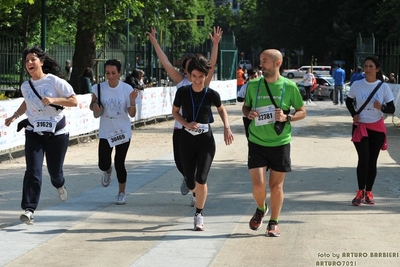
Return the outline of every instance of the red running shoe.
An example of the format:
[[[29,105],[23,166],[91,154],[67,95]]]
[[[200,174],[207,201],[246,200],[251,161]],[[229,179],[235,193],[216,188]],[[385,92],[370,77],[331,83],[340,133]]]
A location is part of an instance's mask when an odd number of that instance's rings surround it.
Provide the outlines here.
[[[266,210],[267,211],[263,212],[257,208],[256,211],[253,216],[249,222],[249,226],[251,230],[259,230],[262,225],[262,221],[264,217],[268,212],[268,205],[266,205]]]
[[[278,224],[279,223],[273,222],[270,221],[268,224],[267,229],[266,235],[270,237],[279,237],[280,235],[280,230]]]
[[[373,191],[366,191],[365,196],[365,202],[368,204],[374,205],[375,203],[374,198],[372,192]]]
[[[365,196],[364,190],[358,190],[356,196],[352,201],[352,205],[359,206],[361,205],[361,202],[363,202],[365,198],[364,194]]]

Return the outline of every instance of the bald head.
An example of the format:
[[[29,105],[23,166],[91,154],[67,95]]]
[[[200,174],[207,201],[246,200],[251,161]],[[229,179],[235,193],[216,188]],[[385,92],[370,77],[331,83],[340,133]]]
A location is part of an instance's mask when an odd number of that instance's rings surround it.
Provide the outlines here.
[[[267,57],[269,57],[274,62],[280,62],[277,64],[279,69],[280,65],[281,66],[283,59],[282,55],[280,51],[275,49],[266,49],[268,50],[264,50],[261,54],[261,58],[262,56]]]

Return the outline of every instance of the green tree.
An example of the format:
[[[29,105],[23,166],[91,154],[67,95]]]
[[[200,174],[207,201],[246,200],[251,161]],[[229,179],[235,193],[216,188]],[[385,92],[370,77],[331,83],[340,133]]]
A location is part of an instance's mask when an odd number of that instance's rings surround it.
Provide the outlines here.
[[[125,40],[127,23],[130,23],[130,35],[137,38],[141,42],[146,42],[145,32],[150,30],[150,26],[156,26],[164,31],[168,28],[170,35],[175,37],[181,43],[196,45],[202,42],[206,39],[213,21],[215,12],[212,0],[195,0],[190,3],[182,0],[175,1],[171,0],[160,1],[148,0],[123,0],[117,1],[93,0],[73,1],[46,0],[47,10],[47,44],[75,44],[75,52],[73,58],[74,66],[71,80],[72,86],[77,87],[77,78],[87,66],[94,66],[96,48],[102,47],[103,43],[112,40]],[[0,9],[0,29],[3,35],[25,36],[24,46],[40,43],[41,1],[25,0],[3,0]],[[194,20],[197,15],[205,15],[205,27],[198,28]],[[177,18],[187,19],[187,22],[174,23],[172,14]],[[127,14],[129,9],[129,19]]]

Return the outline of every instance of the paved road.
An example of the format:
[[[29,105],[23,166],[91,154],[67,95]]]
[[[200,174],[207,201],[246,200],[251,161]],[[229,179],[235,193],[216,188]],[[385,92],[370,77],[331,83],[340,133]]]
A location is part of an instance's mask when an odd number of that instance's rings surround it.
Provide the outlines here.
[[[280,220],[281,238],[272,238],[264,236],[266,224],[260,231],[251,231],[247,224],[255,209],[251,193],[251,184],[246,166],[247,146],[242,125],[240,105],[228,105],[232,128],[235,134],[234,146],[225,146],[222,141],[222,130],[220,121],[216,120],[214,130],[217,143],[217,152],[209,177],[209,195],[204,213],[206,230],[202,232],[191,231],[194,211],[189,205],[190,197],[180,195],[179,189],[181,178],[174,165],[171,152],[171,120],[139,128],[135,132],[127,160],[128,169],[127,204],[120,207],[114,204],[117,187],[115,178],[108,189],[99,184],[99,173],[96,166],[96,142],[71,146],[69,150],[65,168],[69,198],[65,203],[59,202],[56,192],[45,178],[40,206],[36,213],[34,225],[30,226],[18,223],[20,211],[21,177],[24,170],[23,158],[0,163],[0,266],[201,266],[369,266],[400,266],[400,234],[399,227],[400,197],[399,160],[400,131],[391,122],[391,118],[387,118],[389,149],[380,154],[378,174],[374,189],[377,204],[373,206],[364,205],[357,207],[350,205],[356,189],[355,167],[357,159],[356,153],[350,140],[350,118],[345,107],[335,106],[329,101],[318,101],[307,106],[307,119],[294,123],[294,135],[292,143],[292,156],[293,172],[288,174],[285,183],[285,201]]]

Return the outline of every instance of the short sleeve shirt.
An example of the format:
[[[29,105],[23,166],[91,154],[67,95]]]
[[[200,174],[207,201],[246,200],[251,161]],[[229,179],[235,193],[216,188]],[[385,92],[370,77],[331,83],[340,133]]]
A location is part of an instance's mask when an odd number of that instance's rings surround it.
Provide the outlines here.
[[[104,110],[102,115],[100,118],[99,134],[99,138],[107,139],[113,131],[123,131],[129,140],[132,135],[131,126],[131,122],[130,117],[128,111],[128,107],[130,107],[130,93],[134,90],[129,84],[120,81],[117,86],[113,88],[109,86],[107,81],[100,84],[101,95],[100,100],[103,106]],[[96,83],[92,88],[92,92],[98,97],[98,87]]]
[[[174,106],[182,108],[182,115],[186,121],[190,122],[195,121],[199,123],[210,123],[210,116],[211,106],[214,105],[218,108],[222,105],[221,101],[220,96],[218,92],[210,88],[205,88],[200,92],[194,92],[191,85],[187,85],[178,89],[174,101]]]
[[[48,105],[44,105],[41,101],[36,95],[31,88],[28,81],[25,81],[21,87],[21,91],[24,97],[25,102],[27,107],[25,114],[27,115],[29,122],[33,125],[35,120],[39,117],[54,117],[55,122],[59,122],[63,118],[64,114],[63,110],[57,110],[53,107]],[[44,77],[38,80],[31,80],[34,87],[39,95],[43,98],[47,97],[54,98],[67,98],[75,94],[73,89],[71,85],[65,80],[58,77],[52,74],[46,74]],[[54,133],[57,135],[68,132],[68,129],[66,127]]]
[[[394,100],[394,97],[390,88],[387,83],[383,83],[366,106],[359,115],[359,121],[363,123],[372,123],[377,121],[381,119],[383,115],[382,111],[375,108],[373,104],[376,99],[382,104],[390,102]],[[366,81],[366,79],[362,79],[354,82],[351,86],[348,97],[356,99],[356,110],[360,108],[364,103],[375,88],[375,87],[382,81],[378,80],[372,83]]]
[[[276,147],[290,143],[291,139],[291,124],[287,122],[281,134],[277,135],[274,129],[274,123],[257,126],[255,122],[258,118],[251,121],[249,128],[249,141],[262,146],[269,147]],[[288,110],[292,107],[297,110],[301,108],[304,104],[300,93],[295,83],[281,76],[276,82],[268,84],[275,102],[279,106],[282,101],[282,110]],[[274,106],[269,96],[264,81],[264,77],[258,79],[254,79],[249,82],[245,99],[245,105],[253,109],[259,110],[261,108],[269,106]]]

